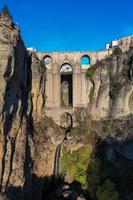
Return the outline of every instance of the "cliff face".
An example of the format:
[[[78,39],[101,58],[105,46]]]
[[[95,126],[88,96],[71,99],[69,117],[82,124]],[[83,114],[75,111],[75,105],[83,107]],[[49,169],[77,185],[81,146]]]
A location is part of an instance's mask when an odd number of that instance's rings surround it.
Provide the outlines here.
[[[26,142],[29,136],[26,134],[27,122],[27,100],[28,96],[27,96],[29,88],[28,89],[27,78],[28,68],[27,55],[26,50],[20,36],[19,29],[15,24],[13,24],[11,19],[3,15],[0,19],[0,80],[1,83],[0,88],[0,94],[1,92],[0,100],[1,104],[0,105],[0,116],[1,120],[0,131],[1,131],[0,138],[1,147],[0,152],[0,160],[3,162],[0,162],[0,180],[3,192],[11,183],[14,183],[14,186],[19,186],[23,185],[25,179],[24,178],[25,174],[24,173],[25,162],[26,150]]]
[[[89,112],[93,120],[117,119],[123,118],[133,114],[133,49],[131,49],[127,52],[122,52],[118,47],[111,56],[104,60],[100,61],[95,65],[90,68],[87,73],[88,75],[89,80],[88,84],[89,90],[88,94]]]
[[[0,88],[0,161],[0,188],[2,192],[6,192],[11,199],[31,199],[31,193],[33,193],[33,199],[39,199],[43,185],[43,181],[39,184],[40,180],[39,177],[44,177],[53,173],[54,156],[57,145],[59,143],[63,140],[63,133],[57,125],[56,126],[52,119],[45,118],[44,108],[45,100],[45,67],[35,54],[28,53],[21,38],[18,26],[16,26],[8,16],[0,15]],[[32,190],[36,184],[36,195]]]
[[[39,60],[39,59],[35,53],[32,53],[31,58],[32,78],[31,95],[33,106],[33,115],[35,120],[37,120],[44,117],[45,113],[44,112],[44,107],[46,99],[45,90],[46,73],[46,68],[43,62]]]

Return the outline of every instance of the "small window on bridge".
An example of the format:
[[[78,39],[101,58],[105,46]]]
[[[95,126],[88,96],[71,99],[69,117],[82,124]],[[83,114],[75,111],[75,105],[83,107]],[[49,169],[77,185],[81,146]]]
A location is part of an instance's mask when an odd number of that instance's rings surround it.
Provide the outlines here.
[[[88,55],[84,55],[83,57],[82,55],[81,62],[82,68],[86,69],[87,68],[89,67],[90,63],[90,57]]]
[[[45,64],[45,65],[47,69],[51,69],[52,62],[52,58],[48,55],[46,55],[46,57],[45,55],[43,59]]]

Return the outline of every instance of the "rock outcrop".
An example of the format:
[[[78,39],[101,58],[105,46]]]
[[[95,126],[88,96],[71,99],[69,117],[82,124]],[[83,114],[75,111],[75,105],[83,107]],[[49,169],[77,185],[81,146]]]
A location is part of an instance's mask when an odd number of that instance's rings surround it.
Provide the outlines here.
[[[120,119],[128,116],[133,114],[133,59],[133,49],[129,49],[127,52],[123,52],[117,48],[111,56],[104,60],[98,62],[93,66],[89,69],[87,73],[89,78],[88,84],[89,94],[88,92],[89,98],[88,97],[89,108],[89,112],[93,120],[117,119]]]
[[[34,53],[27,52],[27,51],[21,38],[18,26],[14,24],[11,18],[7,15],[0,14],[0,19],[0,94],[1,92],[0,101],[0,117],[1,121],[0,128],[0,184],[2,192],[6,192],[11,199],[30,199],[33,187],[33,182],[38,185],[39,177],[49,176],[53,173],[53,169],[55,150],[57,146],[63,139],[63,134],[59,127],[54,123],[52,119],[44,118],[45,114],[44,112],[45,98],[45,66]],[[40,195],[38,194],[32,198],[35,199]],[[37,182],[33,177],[37,176]],[[42,180],[41,187],[44,185]],[[37,187],[38,188],[37,193],[41,190]]]
[[[33,111],[33,115],[35,120],[37,120],[44,117],[45,116],[45,112],[44,108],[46,99],[45,89],[46,73],[46,68],[42,60],[41,62],[34,51],[33,53],[32,51],[31,55],[31,59],[32,77],[32,82],[31,91],[30,95],[32,99]]]
[[[0,116],[1,120],[0,131],[0,141],[1,145],[0,154],[0,176],[1,190],[5,191],[9,185],[13,183],[14,187],[23,186],[25,179],[25,171],[24,173],[26,154],[26,147],[28,138],[27,131],[27,111],[28,107],[27,102],[28,97],[29,87],[27,83],[28,75],[28,60],[27,53],[20,35],[19,27],[15,25],[10,17],[4,15],[0,15],[0,76],[0,83],[1,81],[0,90],[0,103]]]

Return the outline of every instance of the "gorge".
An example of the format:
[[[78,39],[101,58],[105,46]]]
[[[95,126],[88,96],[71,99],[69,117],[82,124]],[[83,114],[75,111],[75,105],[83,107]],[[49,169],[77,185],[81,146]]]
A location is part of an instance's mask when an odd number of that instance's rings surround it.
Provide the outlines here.
[[[52,52],[56,61],[49,66],[49,62],[45,62],[44,58],[49,53],[32,51],[27,51],[21,37],[19,28],[8,14],[1,12],[0,17],[0,122],[0,200],[40,200],[44,199],[49,200],[59,200],[63,199],[82,200],[133,200],[133,126],[133,36],[127,37],[121,41],[129,43],[114,47],[101,53],[101,52],[89,53],[89,57],[93,59],[86,68],[83,68],[76,60],[84,56],[84,52]],[[61,84],[67,80],[68,83]],[[63,101],[61,105],[61,98]]]

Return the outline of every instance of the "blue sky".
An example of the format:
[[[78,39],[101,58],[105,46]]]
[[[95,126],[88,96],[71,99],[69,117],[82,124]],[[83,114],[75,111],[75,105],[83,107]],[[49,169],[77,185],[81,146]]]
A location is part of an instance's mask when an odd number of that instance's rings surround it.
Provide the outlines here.
[[[9,7],[10,11],[13,16],[15,22],[18,23],[21,28],[21,34],[27,47],[33,46],[39,50],[96,50],[103,49],[105,44],[113,39],[115,39],[125,35],[133,34],[133,0],[67,0],[14,0],[0,0],[0,10],[6,2]]]

